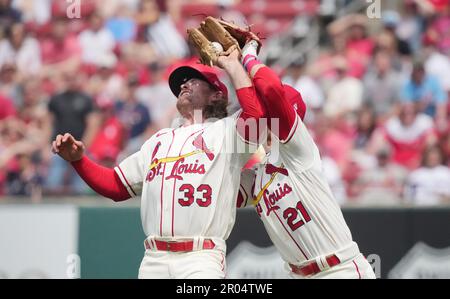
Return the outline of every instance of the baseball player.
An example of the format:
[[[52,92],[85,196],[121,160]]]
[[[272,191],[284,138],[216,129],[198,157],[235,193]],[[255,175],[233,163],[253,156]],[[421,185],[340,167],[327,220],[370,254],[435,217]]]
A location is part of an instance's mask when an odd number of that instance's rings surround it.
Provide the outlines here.
[[[241,168],[251,155],[252,151],[237,150],[247,144],[241,124],[248,119],[258,119],[264,114],[251,81],[238,59],[239,51],[233,50],[220,57],[217,64],[228,73],[236,90],[242,109],[230,117],[226,117],[226,108],[228,91],[224,84],[220,81],[212,68],[201,65],[182,66],[174,70],[169,77],[169,84],[173,94],[178,97],[177,108],[184,120],[182,127],[162,129],[145,142],[139,151],[127,158],[112,170],[96,164],[85,156],[83,144],[68,134],[57,136],[52,146],[54,151],[72,164],[82,178],[97,192],[116,201],[121,201],[136,196],[141,196],[141,216],[143,228],[147,237],[144,243],[146,250],[139,271],[139,278],[225,278],[225,241],[229,235],[235,221],[236,200],[239,186]]]
[[[321,160],[318,149],[303,122],[306,108],[300,94],[290,87],[283,85],[275,73],[265,65],[258,61],[256,52],[257,42],[250,42],[244,47],[242,63],[249,72],[260,99],[267,108],[267,117],[279,119],[279,127],[275,131],[271,124],[269,127],[274,134],[272,142],[278,142],[278,155],[271,155],[270,144],[265,147],[267,154],[254,170],[246,170],[242,171],[238,207],[253,204],[271,239],[286,263],[287,268],[293,278],[375,278],[372,268],[360,252],[356,243],[352,241],[351,233],[343,217],[342,213],[331,192],[321,168]]]

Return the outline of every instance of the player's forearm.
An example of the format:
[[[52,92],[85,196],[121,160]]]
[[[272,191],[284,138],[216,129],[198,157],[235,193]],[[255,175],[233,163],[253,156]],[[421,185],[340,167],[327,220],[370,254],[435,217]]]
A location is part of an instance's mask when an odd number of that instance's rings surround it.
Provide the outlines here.
[[[237,129],[239,134],[244,140],[249,141],[253,143],[260,143],[260,137],[266,129],[265,123],[260,121],[261,117],[262,119],[266,113],[264,108],[261,103],[261,101],[257,98],[257,94],[253,86],[251,87],[247,87],[236,90],[237,97],[242,109],[242,113],[239,115],[239,119],[237,121]]]
[[[237,98],[242,108],[243,112],[241,115],[244,119],[250,118],[254,118],[258,119],[264,116],[265,110],[260,100],[258,99],[257,94],[249,77],[245,70],[240,63],[238,61],[231,63],[227,64],[224,68],[230,77],[234,86],[236,90]]]
[[[236,62],[230,62],[223,66],[224,69],[231,79],[231,81],[233,85],[236,90],[243,88],[250,87],[252,86],[252,82],[245,70],[238,60],[234,61]]]
[[[83,180],[95,191],[101,195],[111,199],[115,201],[123,201],[128,199],[131,197],[126,188],[121,181],[119,177],[116,172],[112,169],[101,166],[92,161],[87,157],[83,155],[82,159],[71,163],[74,168]]]
[[[250,75],[253,84],[265,107],[271,107],[266,111],[273,117],[278,117],[284,119],[287,117],[287,121],[292,121],[292,125],[295,120],[295,113],[292,113],[292,107],[288,99],[286,98],[283,84],[277,74],[271,69],[258,60],[256,56],[249,54],[242,61],[243,65]]]

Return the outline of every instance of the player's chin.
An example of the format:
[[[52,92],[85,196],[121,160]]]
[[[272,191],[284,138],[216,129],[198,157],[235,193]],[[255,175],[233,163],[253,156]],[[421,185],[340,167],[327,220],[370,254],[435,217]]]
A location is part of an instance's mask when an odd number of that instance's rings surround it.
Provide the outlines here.
[[[191,99],[192,98],[186,95],[184,95],[179,97],[177,103],[177,107],[178,105],[185,106],[192,106],[193,104]]]
[[[182,115],[183,113],[184,112],[188,112],[193,110],[193,104],[187,99],[179,98],[176,104],[177,109]]]

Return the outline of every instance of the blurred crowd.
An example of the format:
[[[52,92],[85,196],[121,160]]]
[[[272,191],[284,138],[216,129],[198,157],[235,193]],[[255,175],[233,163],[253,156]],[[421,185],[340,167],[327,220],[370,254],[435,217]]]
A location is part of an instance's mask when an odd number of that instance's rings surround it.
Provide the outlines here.
[[[93,194],[65,161],[50,152],[50,142],[57,134],[69,132],[85,143],[88,156],[106,166],[112,166],[141,147],[144,141],[161,128],[170,126],[177,115],[174,98],[167,84],[168,73],[179,63],[196,60],[193,50],[187,42],[180,10],[184,0],[81,0],[80,18],[69,18],[68,13],[78,13],[70,5],[76,2],[61,0],[0,0],[0,196],[25,196],[38,200],[44,195]],[[300,90],[307,105],[306,123],[320,149],[325,173],[340,203],[357,202],[372,204],[387,203],[439,204],[450,201],[450,103],[450,6],[447,0],[406,0],[398,10],[382,12],[380,20],[372,20],[363,15],[350,15],[330,21],[324,26],[326,36],[315,54],[301,57],[280,73],[282,80]],[[212,1],[223,9],[237,1]],[[243,18],[239,11],[225,10],[229,17]]]

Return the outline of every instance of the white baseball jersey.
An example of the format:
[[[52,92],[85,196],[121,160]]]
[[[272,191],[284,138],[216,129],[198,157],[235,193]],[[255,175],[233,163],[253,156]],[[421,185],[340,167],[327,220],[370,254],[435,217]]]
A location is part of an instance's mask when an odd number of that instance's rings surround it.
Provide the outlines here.
[[[160,237],[193,237],[197,236],[226,239],[229,235],[235,221],[236,199],[238,190],[241,169],[251,154],[243,150],[244,141],[238,136],[236,128],[237,113],[232,116],[217,121],[191,125],[174,129],[170,128],[161,130],[144,143],[140,150],[124,160],[114,169],[132,197],[141,194],[141,217],[144,231],[147,236]]]
[[[298,264],[319,256],[331,254],[342,248],[353,245],[351,234],[340,209],[332,194],[322,170],[319,151],[308,131],[298,115],[296,121],[286,141],[281,141],[278,148],[279,154],[274,150],[276,139],[272,144],[272,151],[268,153],[256,170],[246,170],[242,173],[240,191],[244,200],[240,206],[249,205],[253,199],[260,201],[256,204],[256,210],[262,221],[272,241],[279,251],[283,259],[289,263]]]

